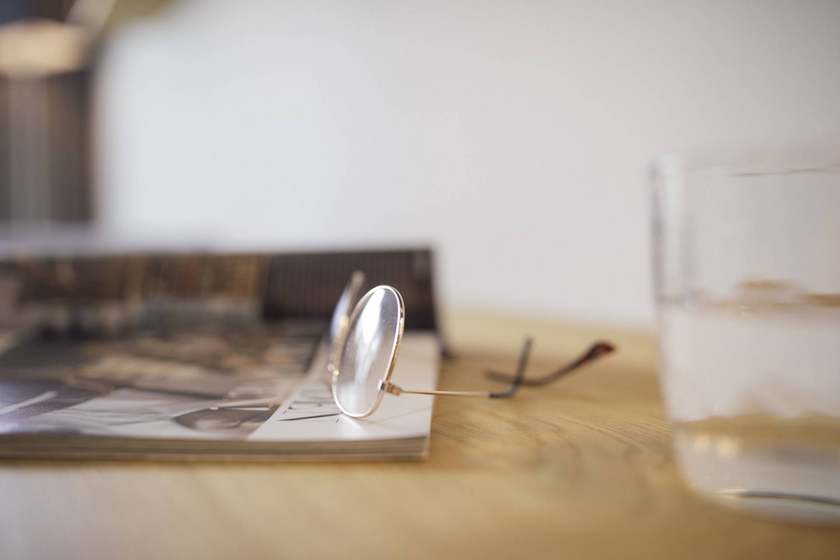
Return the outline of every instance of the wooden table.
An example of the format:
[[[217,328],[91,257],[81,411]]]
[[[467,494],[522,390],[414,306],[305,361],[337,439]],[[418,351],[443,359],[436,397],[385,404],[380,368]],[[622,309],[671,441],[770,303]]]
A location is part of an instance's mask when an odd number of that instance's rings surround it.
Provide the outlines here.
[[[669,448],[669,430],[660,400],[652,338],[643,333],[612,333],[608,336],[620,345],[621,352],[556,385],[542,389],[524,389],[515,400],[439,399],[436,405],[429,461],[418,463],[334,464],[217,464],[98,462],[0,462],[0,559],[301,558],[798,558],[840,558],[840,530],[790,526],[748,518],[696,498],[682,484]],[[449,322],[447,332],[461,356],[444,362],[442,388],[449,389],[489,386],[482,373],[490,365],[512,367],[514,352],[526,330],[536,333],[535,370],[555,366],[591,341],[601,331],[461,315]]]

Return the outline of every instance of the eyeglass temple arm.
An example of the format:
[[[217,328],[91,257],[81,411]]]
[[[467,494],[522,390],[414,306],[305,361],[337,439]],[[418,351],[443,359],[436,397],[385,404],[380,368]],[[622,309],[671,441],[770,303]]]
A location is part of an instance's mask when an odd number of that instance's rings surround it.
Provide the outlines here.
[[[531,387],[547,385],[559,379],[585,365],[600,358],[616,351],[615,346],[607,342],[597,342],[590,347],[583,355],[568,365],[554,372],[538,378],[530,379],[523,379],[521,383],[522,385]],[[515,377],[506,374],[492,371],[487,373],[488,378],[499,381],[509,381]]]
[[[527,338],[524,343],[520,356],[516,375],[512,378],[511,385],[506,391],[499,392],[483,391],[424,391],[406,390],[387,381],[381,382],[381,388],[387,392],[395,395],[406,394],[416,394],[440,396],[476,397],[481,398],[508,398],[513,396],[517,392],[523,381],[532,342],[532,338]]]

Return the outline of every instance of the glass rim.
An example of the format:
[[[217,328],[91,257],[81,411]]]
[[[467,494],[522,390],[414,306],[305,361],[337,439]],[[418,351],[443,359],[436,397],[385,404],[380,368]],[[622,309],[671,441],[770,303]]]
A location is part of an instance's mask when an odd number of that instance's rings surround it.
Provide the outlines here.
[[[380,285],[369,290],[357,303],[348,321],[345,331],[339,344],[331,379],[331,392],[335,403],[342,413],[354,418],[363,418],[369,416],[377,409],[383,398],[385,392],[382,386],[382,381],[387,382],[391,379],[398,355],[404,332],[405,316],[405,306],[402,296],[395,288],[385,285]],[[354,413],[346,410],[339,400],[337,393],[337,387],[338,379],[341,374],[339,366],[350,339],[347,335],[351,331],[363,309],[376,291],[385,291],[394,295],[397,302],[398,318],[396,322],[394,340],[391,346],[387,371],[380,381],[377,391],[377,397],[369,409],[363,413]]]
[[[804,173],[840,173],[840,137],[798,142],[758,142],[750,144],[736,144],[668,151],[653,157],[652,170],[672,169],[679,168],[685,173],[690,174],[714,171],[737,176],[768,176]]]

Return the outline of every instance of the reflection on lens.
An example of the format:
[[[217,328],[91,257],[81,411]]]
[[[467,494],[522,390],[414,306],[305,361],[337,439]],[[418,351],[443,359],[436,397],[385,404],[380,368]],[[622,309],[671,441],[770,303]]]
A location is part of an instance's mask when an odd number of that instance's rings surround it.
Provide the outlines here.
[[[349,323],[349,318],[352,311],[358,300],[359,294],[366,278],[362,271],[354,271],[339,300],[333,313],[330,325],[328,344],[329,352],[328,369],[329,373],[333,370],[336,350],[334,347],[339,337],[347,327]]]
[[[371,414],[381,398],[379,383],[389,376],[403,329],[403,303],[400,294],[391,287],[381,286],[371,290],[361,301],[354,312],[342,343],[337,365],[337,373],[333,378],[333,392],[335,400],[345,413],[359,417]]]
[[[330,325],[329,338],[330,344],[334,343],[343,330],[347,325],[351,313],[358,300],[359,294],[366,277],[362,271],[355,271],[351,276],[334,310]]]

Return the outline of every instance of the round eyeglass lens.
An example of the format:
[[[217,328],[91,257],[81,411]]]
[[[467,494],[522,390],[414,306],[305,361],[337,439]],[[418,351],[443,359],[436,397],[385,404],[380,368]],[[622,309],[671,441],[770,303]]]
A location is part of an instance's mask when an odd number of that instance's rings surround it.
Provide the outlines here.
[[[403,305],[401,295],[391,287],[380,286],[367,293],[354,311],[344,338],[341,343],[337,366],[337,373],[333,378],[333,396],[343,411],[352,416],[364,416],[373,412],[382,396],[379,387],[380,381],[385,380],[395,357],[402,329]]]

